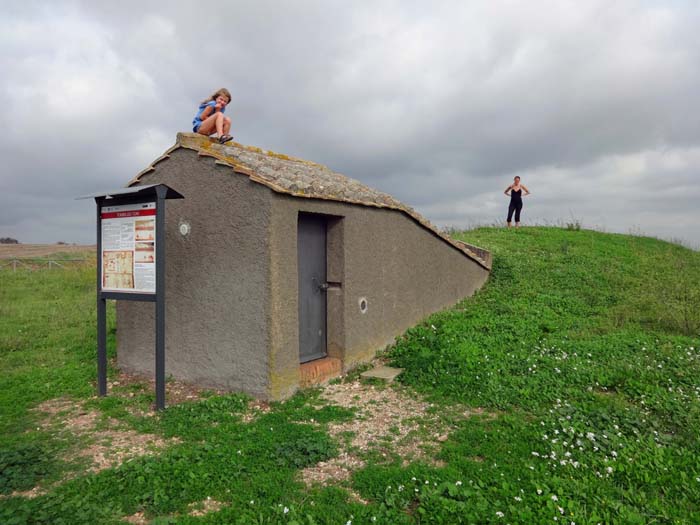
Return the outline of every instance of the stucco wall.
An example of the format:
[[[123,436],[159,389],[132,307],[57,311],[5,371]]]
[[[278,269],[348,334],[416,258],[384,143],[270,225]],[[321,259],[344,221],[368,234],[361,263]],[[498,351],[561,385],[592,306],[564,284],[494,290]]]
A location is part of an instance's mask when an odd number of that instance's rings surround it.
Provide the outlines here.
[[[273,396],[284,397],[296,388],[294,374],[299,365],[297,353],[289,350],[298,346],[297,281],[297,217],[299,212],[321,213],[343,218],[333,221],[329,233],[329,265],[328,280],[342,281],[342,288],[328,291],[329,328],[329,354],[343,358],[346,369],[360,362],[369,360],[375,352],[393,341],[395,337],[430,314],[447,307],[474,293],[488,279],[488,271],[398,211],[291,197],[274,193],[271,220],[271,268],[272,290],[271,392]],[[359,303],[360,298],[367,298],[367,313],[361,313]]]
[[[263,398],[268,397],[269,317],[269,251],[268,238],[272,191],[250,181],[246,176],[234,174],[231,168],[217,165],[212,158],[198,156],[196,152],[181,149],[171,153],[171,158],[157,164],[155,171],[142,176],[140,184],[166,183],[183,194],[185,199],[168,201],[166,208],[166,261],[166,374],[201,385],[243,391]],[[154,304],[118,300],[117,309],[117,345],[118,365],[126,371],[152,374],[154,367]],[[179,232],[179,224],[184,221],[191,225],[191,232],[184,238]]]

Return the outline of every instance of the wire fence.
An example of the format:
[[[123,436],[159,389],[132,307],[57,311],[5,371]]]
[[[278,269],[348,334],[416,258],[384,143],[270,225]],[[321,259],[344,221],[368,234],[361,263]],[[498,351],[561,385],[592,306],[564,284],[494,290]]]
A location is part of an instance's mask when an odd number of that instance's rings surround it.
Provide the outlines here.
[[[84,258],[51,259],[43,258],[9,258],[7,259],[0,259],[0,271],[9,271],[16,272],[19,270],[30,270],[28,271],[42,270],[63,269],[78,266],[82,264],[94,262],[94,259]]]

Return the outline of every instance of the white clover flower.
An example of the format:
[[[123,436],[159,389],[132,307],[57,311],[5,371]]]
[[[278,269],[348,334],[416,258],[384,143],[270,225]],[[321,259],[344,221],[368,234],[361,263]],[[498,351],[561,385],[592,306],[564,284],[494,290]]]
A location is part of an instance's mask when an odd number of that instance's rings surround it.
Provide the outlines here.
[[[611,467],[607,467],[606,470],[608,474],[611,474],[613,472],[613,468]]]
[[[515,498],[514,496],[514,500],[520,502],[522,501],[522,498],[520,496],[516,496]]]
[[[289,508],[285,506],[283,510],[283,513],[286,514],[289,512]]]
[[[558,501],[558,499],[557,495],[553,494],[552,496],[551,494],[551,499],[554,501]]]
[[[565,511],[564,510],[561,506],[558,506],[557,508],[560,513],[561,514],[563,515]]]
[[[462,481],[458,481],[454,484],[457,486],[461,486],[462,485]]]
[[[497,511],[496,514],[497,517],[502,518],[504,517],[504,513],[500,511]]]
[[[352,521],[350,520],[349,519],[346,523],[346,525],[352,525]]]
[[[542,494],[542,490],[541,489],[537,489],[537,494],[540,495]]]

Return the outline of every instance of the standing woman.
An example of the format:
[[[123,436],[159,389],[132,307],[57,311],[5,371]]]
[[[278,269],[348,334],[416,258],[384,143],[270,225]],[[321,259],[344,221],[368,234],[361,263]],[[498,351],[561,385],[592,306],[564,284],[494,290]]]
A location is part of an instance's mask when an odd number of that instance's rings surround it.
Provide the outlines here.
[[[511,198],[508,210],[507,221],[508,227],[511,227],[511,223],[513,212],[515,212],[515,226],[520,227],[520,215],[523,204],[522,203],[522,192],[524,191],[526,196],[531,193],[525,186],[520,183],[520,176],[515,176],[513,184],[509,185],[503,193]]]
[[[226,107],[231,101],[231,94],[227,89],[221,88],[210,97],[204,100],[199,106],[198,111],[193,120],[193,131],[206,136],[210,136],[216,132],[218,136],[218,141],[223,144],[233,139],[229,134],[231,123],[231,119],[224,115]]]

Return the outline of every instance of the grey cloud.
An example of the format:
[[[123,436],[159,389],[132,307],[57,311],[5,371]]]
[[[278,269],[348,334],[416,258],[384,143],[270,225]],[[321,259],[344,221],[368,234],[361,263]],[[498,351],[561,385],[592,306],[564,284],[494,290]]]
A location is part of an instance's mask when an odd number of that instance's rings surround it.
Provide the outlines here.
[[[75,216],[87,210],[71,200],[75,195],[120,186],[173,143],[176,131],[187,130],[197,102],[219,87],[228,86],[235,97],[229,111],[239,141],[314,160],[396,196],[441,225],[501,221],[507,201],[501,191],[519,173],[533,189],[533,198],[526,203],[526,216],[554,222],[574,214],[610,230],[625,231],[638,220],[640,229],[700,241],[693,225],[695,192],[691,177],[700,170],[700,122],[693,111],[700,81],[699,9],[692,3],[663,2],[543,1],[507,5],[491,2],[448,2],[430,6],[420,2],[233,2],[203,6],[189,2],[49,3],[14,4],[0,23],[1,100],[12,124],[2,137],[0,236],[21,232],[23,240],[63,240],[90,241],[93,237],[90,211],[84,223]],[[42,199],[48,194],[62,203],[56,206]],[[41,115],[38,127],[26,114]],[[32,209],[32,201],[43,202],[43,208]],[[647,165],[632,167],[645,156]]]

